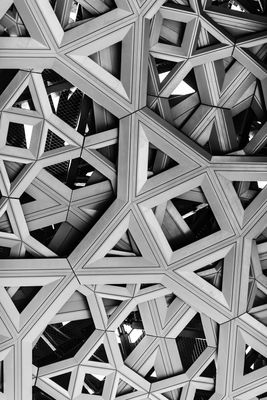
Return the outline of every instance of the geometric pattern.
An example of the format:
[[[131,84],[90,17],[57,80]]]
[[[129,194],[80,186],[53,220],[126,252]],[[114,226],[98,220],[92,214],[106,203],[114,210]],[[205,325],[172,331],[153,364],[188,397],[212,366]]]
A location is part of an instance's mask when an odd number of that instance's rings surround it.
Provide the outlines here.
[[[182,400],[265,399],[267,391],[267,184],[266,131],[267,75],[266,1],[259,0],[2,0],[0,6],[0,242],[0,400]]]

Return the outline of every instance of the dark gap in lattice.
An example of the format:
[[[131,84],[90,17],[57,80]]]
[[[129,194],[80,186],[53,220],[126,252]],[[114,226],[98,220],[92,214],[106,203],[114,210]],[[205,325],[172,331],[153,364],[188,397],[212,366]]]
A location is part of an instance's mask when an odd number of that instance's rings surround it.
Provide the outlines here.
[[[6,88],[15,76],[17,74],[18,70],[14,69],[15,70],[5,69],[1,69],[1,73],[0,88],[0,96]]]
[[[61,323],[49,324],[43,333],[45,340],[41,337],[38,341],[33,350],[33,364],[39,367],[73,357],[91,335],[95,329],[95,327],[92,317],[84,319],[72,321],[65,324]]]
[[[22,286],[11,296],[10,296],[13,302],[19,313],[20,313],[24,310],[39,291],[40,291],[41,287],[39,286],[30,287],[28,286]]]
[[[216,377],[217,370],[216,369],[215,361],[213,360],[206,368],[202,373],[201,375],[202,377],[206,377],[215,379]]]
[[[181,46],[182,44],[183,39],[186,26],[186,23],[182,22],[164,19],[163,18],[159,39],[159,43],[168,44],[170,45]]]
[[[118,144],[114,144],[109,146],[97,149],[97,151],[107,158],[109,160],[116,165],[117,165],[118,155]]]
[[[247,13],[256,14],[266,15],[267,9],[267,7],[266,2],[259,0],[254,1],[248,0],[239,0],[237,1],[233,0],[212,0],[211,5],[219,7],[223,9],[235,11],[239,12],[243,12]],[[236,9],[235,6],[239,6]]]
[[[144,327],[139,310],[137,305],[135,310],[131,312],[128,316],[118,328],[116,332],[119,346],[124,361],[134,349],[138,345],[145,335]],[[132,331],[136,329],[140,331],[140,335],[138,339],[134,342],[131,341],[131,335],[130,337],[131,332],[127,333],[129,327]]]
[[[181,359],[182,365],[184,370],[187,370],[196,360],[207,347],[207,343],[205,337],[204,331],[202,325],[200,315],[196,313],[196,315],[183,330],[176,339],[176,341]]]
[[[265,357],[250,346],[246,345],[245,354],[244,368],[243,371],[244,375],[257,370],[267,365],[267,358]]]
[[[214,390],[212,391],[208,391],[201,389],[196,389],[195,396],[194,395],[194,400],[207,400],[214,394]]]
[[[163,6],[168,7],[176,8],[180,9],[182,7],[189,7],[189,3],[188,0],[167,0],[163,5]]]
[[[4,163],[8,176],[10,180],[10,182],[13,182],[19,174],[23,169],[25,165],[25,164],[9,161],[4,161]]]
[[[101,380],[92,374],[85,374],[84,385],[82,391],[82,393],[97,395],[102,395],[105,379],[105,377]],[[102,375],[98,375],[99,378]]]
[[[104,176],[92,166],[85,161],[81,158],[76,158],[76,159],[55,164],[44,169],[71,189],[73,190],[93,184],[105,181],[108,179]]]
[[[42,390],[34,385],[32,389],[32,392],[33,400],[54,400],[54,396],[53,398]]]
[[[62,147],[64,147],[64,140],[62,139],[51,131],[49,128],[48,131],[45,146],[45,150],[43,151],[48,151]]]
[[[9,258],[10,252],[10,248],[2,246],[0,246],[0,259],[4,259]]]
[[[89,361],[93,361],[98,362],[108,363],[108,358],[106,353],[105,348],[103,344],[101,344],[91,357],[90,356]]]
[[[223,272],[224,263],[224,259],[221,259],[217,261],[202,268],[195,271],[200,277],[208,282],[215,287],[220,290],[222,290]]]
[[[20,15],[15,5],[13,3],[11,6],[0,20],[0,36],[9,37],[28,37],[30,36]]]
[[[92,54],[88,57],[98,64],[108,72],[110,73],[116,78],[120,80],[121,78],[121,58],[122,46],[122,42],[117,42],[109,47]],[[106,58],[106,53],[109,52],[110,62],[111,63],[107,66],[106,62],[102,63],[101,61],[102,57]]]
[[[149,178],[169,169],[175,166],[180,165],[174,160],[168,156],[159,149],[150,143],[149,143],[148,164],[148,170],[147,174]]]
[[[49,378],[64,389],[67,390],[68,390],[70,380],[71,376],[71,372],[68,372],[66,373],[52,377]]]
[[[118,119],[113,115],[107,111],[101,106],[96,103],[79,89],[52,70],[46,70],[42,73],[52,111],[61,119],[84,136],[86,136],[100,132],[117,127],[118,127],[119,123]],[[94,119],[97,115],[97,120]]]
[[[13,107],[18,108],[22,108],[23,103],[26,102],[28,103],[29,109],[35,111],[35,109],[32,97],[30,91],[29,87],[26,87],[22,94],[19,97],[14,104]]]
[[[138,247],[129,230],[126,230],[126,231],[121,238],[113,248],[107,253],[106,257],[128,256],[141,256],[141,253]]]
[[[33,201],[35,201],[35,199],[26,192],[24,192],[20,197],[20,202],[22,205],[25,204],[29,203]]]
[[[13,232],[9,217],[7,212],[4,212],[0,218],[0,231],[3,232],[9,233],[13,233]]]
[[[24,125],[18,123],[10,122],[9,125],[6,144],[9,146],[13,146],[21,148],[27,148],[26,140],[25,131]]]
[[[262,190],[261,185],[261,181],[250,181],[252,182],[246,181],[233,181],[233,185],[235,190],[236,191],[239,198],[244,209],[246,209]],[[263,182],[264,186],[265,182]]]

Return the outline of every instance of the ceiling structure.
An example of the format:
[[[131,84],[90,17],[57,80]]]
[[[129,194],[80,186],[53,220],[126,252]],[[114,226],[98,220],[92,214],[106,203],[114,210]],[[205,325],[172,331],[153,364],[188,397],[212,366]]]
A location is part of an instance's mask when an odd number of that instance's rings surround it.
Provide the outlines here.
[[[267,398],[267,113],[267,3],[260,0],[1,0],[0,9],[0,194],[0,400],[144,400],[218,400],[227,399],[250,400]]]

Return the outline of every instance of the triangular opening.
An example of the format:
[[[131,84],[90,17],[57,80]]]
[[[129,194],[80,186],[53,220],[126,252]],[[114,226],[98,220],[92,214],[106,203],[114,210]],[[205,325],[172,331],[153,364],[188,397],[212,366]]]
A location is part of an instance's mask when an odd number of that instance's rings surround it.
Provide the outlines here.
[[[173,293],[169,294],[165,296],[167,306],[169,307],[177,298],[177,296]]]
[[[186,23],[167,19],[163,19],[159,37],[159,43],[167,44],[176,46],[181,47],[183,39],[186,26]]]
[[[162,82],[175,66],[177,63],[172,61],[156,58],[154,58],[160,82]]]
[[[267,241],[267,227],[256,239],[256,243],[259,244],[263,243]]]
[[[56,315],[51,322],[46,328],[40,337],[33,350],[33,364],[38,367],[50,364],[73,357],[78,352],[82,346],[95,330],[95,326],[86,297],[79,292],[75,292]]]
[[[245,354],[244,367],[243,374],[246,375],[263,367],[267,365],[267,358],[265,357],[250,346],[246,344]]]
[[[118,153],[118,144],[116,143],[117,144],[107,146],[102,148],[97,149],[97,151],[105,157],[114,164],[117,165]]]
[[[13,37],[28,37],[30,36],[20,15],[15,5],[13,3],[11,6],[0,20],[0,32],[1,32],[0,36]]]
[[[119,396],[126,395],[137,391],[134,387],[125,382],[124,380],[120,379],[119,380],[116,395],[116,399]]]
[[[82,91],[66,80],[54,71],[49,69],[45,69],[42,74],[48,97],[53,113],[84,136],[88,136],[100,132],[118,127],[119,123],[117,118],[84,94]]]
[[[68,372],[66,373],[52,377],[50,377],[50,379],[67,391],[68,389],[71,376],[71,372]]]
[[[8,214],[7,212],[4,212],[0,218],[0,231],[3,232],[9,233],[13,233],[13,231]]]
[[[116,299],[110,298],[103,298],[103,304],[108,318],[114,313],[117,308],[121,305],[122,301]]]
[[[90,55],[89,58],[91,59],[120,81],[121,78],[121,59],[122,47],[122,43],[121,41]]]
[[[195,316],[177,337],[176,340],[182,364],[184,371],[188,369],[196,360],[206,348],[207,344],[200,316],[201,315],[197,314]]]
[[[201,26],[201,30],[200,30],[197,42],[196,50],[199,50],[217,44],[221,44],[212,34],[202,27]]]
[[[179,400],[181,396],[182,389],[181,388],[177,388],[179,389],[176,389],[172,391],[163,392],[162,394],[166,399],[171,400]]]
[[[75,159],[66,161],[46,167],[45,170],[71,189],[73,190],[77,189],[107,180],[107,178],[98,171],[92,166],[85,161],[84,159],[80,158]]]
[[[244,209],[246,209],[267,184],[267,181],[233,181],[232,183],[235,190],[239,198]]]
[[[20,197],[20,201],[21,205],[27,204],[36,200],[37,199],[35,199],[26,192],[24,192]]]
[[[223,271],[224,263],[224,259],[221,259],[204,267],[195,271],[195,273],[203,279],[210,283],[211,285],[215,287],[219,290],[222,290]]]
[[[42,286],[22,286],[20,287],[5,287],[6,290],[8,294],[13,302],[19,313],[23,312],[23,311],[33,299],[38,292],[40,291],[41,287]]]
[[[147,175],[148,179],[154,176],[175,166],[179,165],[177,162],[168,156],[155,146],[151,143],[149,143],[148,162],[148,168]]]
[[[79,2],[79,0],[72,0],[72,1],[68,10],[68,14],[64,19],[60,12],[60,7],[57,7],[58,0],[49,0],[50,3],[56,14],[58,19],[61,24],[62,28],[66,31],[74,27],[79,25],[84,22],[104,14],[116,8],[117,8],[116,4],[114,0],[104,1],[99,1],[94,3],[93,6],[90,4],[86,4],[86,2]]]
[[[194,70],[192,69],[187,75],[176,87],[172,92],[170,97],[169,98],[170,106],[173,107],[178,104],[181,100],[181,96],[188,96],[198,91],[197,82],[195,76]]]
[[[201,188],[197,187],[170,200],[157,206],[152,209],[172,250],[174,251],[186,245],[190,244],[211,234],[219,230],[219,226],[206,198]]]
[[[105,380],[105,376],[96,374],[85,374],[85,377],[82,392],[84,394],[90,394],[99,395],[101,396],[103,392],[103,389]]]
[[[89,361],[93,361],[97,362],[108,363],[108,359],[105,348],[103,344],[101,344],[94,353],[89,359]]]
[[[7,173],[10,181],[12,183],[22,170],[24,168],[25,164],[9,161],[4,161],[4,163],[6,170]]]
[[[256,307],[260,306],[265,305],[267,304],[267,294],[265,293],[257,287],[257,290],[254,298],[253,307]]]
[[[123,322],[116,330],[116,336],[123,359],[125,360],[134,349],[138,345],[145,335],[144,327],[139,310],[138,305],[127,317]]]
[[[117,256],[132,257],[141,256],[141,253],[134,239],[129,230],[128,228],[121,238],[113,248],[107,253],[105,257],[119,257]]]
[[[29,87],[27,86],[24,90],[23,92],[14,103],[13,106],[13,107],[18,108],[25,110],[30,110],[35,111],[36,109],[34,105],[34,101],[33,101],[31,93]]]
[[[152,367],[147,374],[146,373],[145,379],[149,381],[150,383],[155,382],[159,379],[158,378],[156,371],[154,367]]]
[[[49,129],[48,130],[44,152],[48,151],[63,147],[68,145],[69,143],[65,141],[62,139]]]
[[[196,389],[195,396],[194,395],[194,400],[207,400],[213,395],[214,391],[208,391],[201,389]]]
[[[202,377],[206,377],[215,379],[216,377],[216,371],[217,373],[215,362],[213,359],[212,361],[205,369],[202,373],[201,375]]]

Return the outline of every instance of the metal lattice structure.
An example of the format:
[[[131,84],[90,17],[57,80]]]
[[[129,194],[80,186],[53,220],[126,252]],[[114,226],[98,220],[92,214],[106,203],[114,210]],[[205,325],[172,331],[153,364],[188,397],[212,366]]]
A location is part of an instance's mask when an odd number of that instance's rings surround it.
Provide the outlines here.
[[[227,399],[250,400],[267,399],[267,121],[267,2],[261,0],[1,0],[0,9],[0,262],[0,400],[218,400]]]

